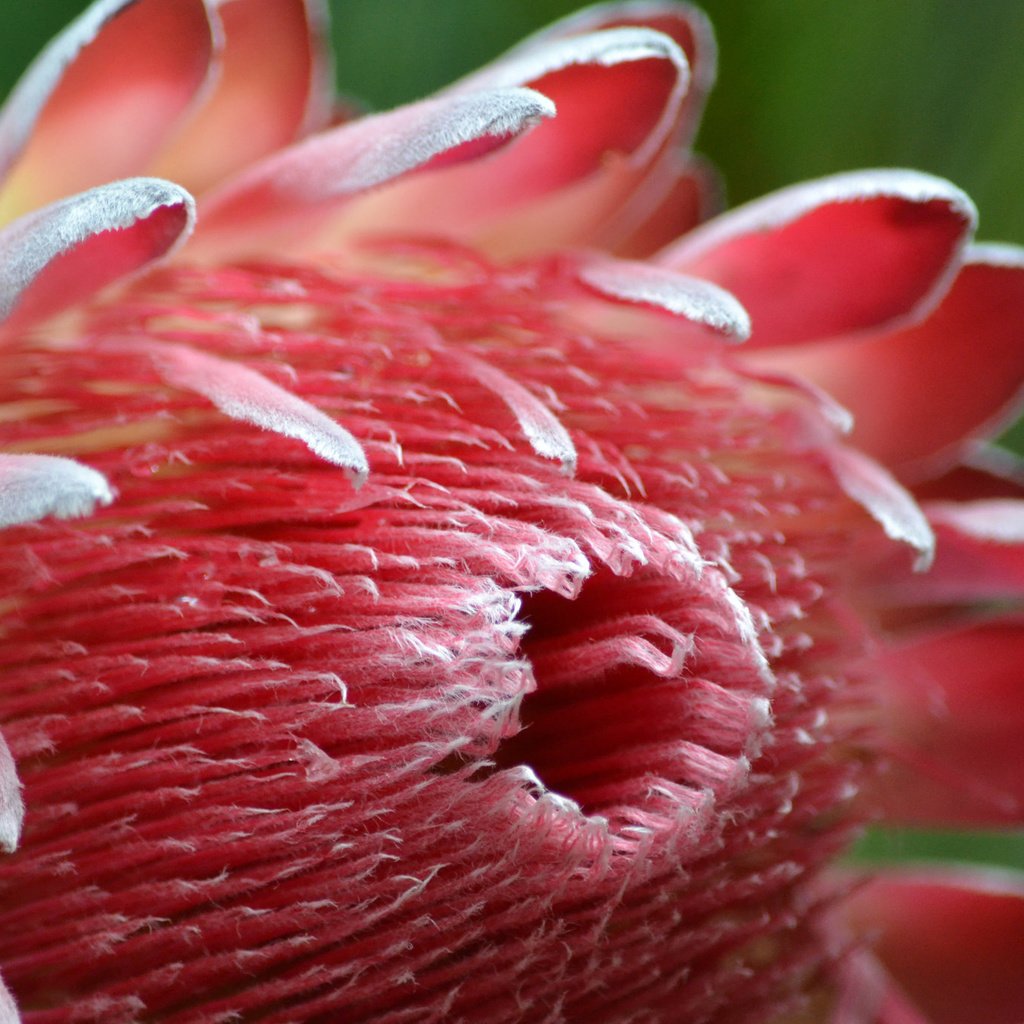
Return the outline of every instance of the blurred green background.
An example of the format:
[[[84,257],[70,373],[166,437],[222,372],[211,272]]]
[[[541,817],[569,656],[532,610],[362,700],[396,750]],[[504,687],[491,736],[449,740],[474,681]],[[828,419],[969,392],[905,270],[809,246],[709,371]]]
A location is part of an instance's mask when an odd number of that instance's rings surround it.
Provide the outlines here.
[[[705,0],[719,39],[719,79],[696,147],[718,163],[734,203],[804,178],[857,167],[910,166],[948,177],[971,194],[981,211],[980,237],[1024,243],[1024,2],[1007,0]],[[583,5],[566,0],[331,0],[340,89],[374,107],[386,107],[420,96],[488,60],[536,28]],[[916,857],[979,860],[1024,867],[1024,837],[1020,833],[982,834],[931,833],[912,830],[876,830],[855,855],[864,860]],[[88,4],[83,0],[49,0],[32,6],[20,0],[0,0],[4,29],[0,90],[4,94],[39,46]]]

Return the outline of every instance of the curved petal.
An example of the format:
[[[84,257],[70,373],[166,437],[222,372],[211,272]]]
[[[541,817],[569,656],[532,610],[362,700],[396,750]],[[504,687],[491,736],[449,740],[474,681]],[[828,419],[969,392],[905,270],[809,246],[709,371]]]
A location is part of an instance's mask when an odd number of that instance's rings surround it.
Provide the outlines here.
[[[935,538],[927,519],[912,497],[884,468],[854,449],[841,445],[826,447],[824,454],[837,482],[850,499],[857,503],[880,525],[891,540],[908,544],[917,554],[914,565],[915,571],[923,571],[931,565],[934,556]]]
[[[323,128],[329,119],[333,92],[332,72],[327,49],[327,10],[321,0],[227,0],[216,8],[223,25],[224,42],[219,61],[219,74],[209,97],[153,166],[153,173],[176,181],[194,193],[203,192],[221,180],[309,132]]]
[[[911,170],[873,170],[839,175],[786,188],[718,217],[660,253],[658,262],[714,281],[735,294],[750,312],[755,330],[750,343],[758,347],[796,344],[923,316],[942,296],[959,265],[961,250],[973,232],[977,214],[968,197],[946,181]]]
[[[887,681],[885,721],[893,762],[872,797],[892,820],[936,824],[964,823],[1024,825],[1024,620],[1017,617],[934,632],[889,651],[882,666]]]
[[[644,263],[603,258],[582,264],[578,270],[579,281],[588,289],[614,302],[653,308],[704,327],[730,341],[743,342],[750,334],[750,319],[740,303],[726,291],[708,282]]]
[[[98,0],[44,49],[16,86],[0,116],[0,170],[12,170],[0,193],[0,221],[9,220],[32,208],[109,181],[142,172],[208,81],[215,46],[213,17],[205,0]]]
[[[87,516],[99,505],[109,505],[113,499],[113,493],[106,479],[97,471],[70,459],[53,456],[21,454],[0,454],[0,529],[33,522],[51,516],[62,519]],[[0,762],[0,777],[3,773],[3,766]]]
[[[527,38],[513,49],[510,55],[516,55],[547,44],[553,40],[612,28],[643,27],[662,33],[672,39],[684,53],[690,68],[690,85],[676,119],[675,141],[678,146],[687,146],[696,133],[707,98],[715,82],[717,67],[717,47],[711,22],[704,12],[688,3],[671,0],[621,0],[616,2],[598,4],[567,16]]]
[[[14,761],[4,737],[0,733],[0,852],[12,853],[17,848],[20,837],[24,815],[24,805],[21,793],[21,786]],[[0,1010],[0,1021],[2,1021],[2,1010]]]
[[[315,235],[322,226],[324,215],[358,194],[382,185],[410,172],[478,158],[512,140],[555,112],[549,100],[529,89],[497,89],[491,91],[444,97],[429,100],[345,125],[312,138],[264,160],[208,197],[203,206],[203,216],[192,254],[267,252],[278,235],[296,237]]]
[[[667,35],[639,28],[619,28],[555,41],[511,54],[453,87],[447,95],[469,95],[482,88],[521,86],[535,88],[554,102],[558,116],[487,164],[467,165],[427,179],[406,182],[359,205],[357,220],[340,226],[347,233],[367,228],[385,232],[397,229],[460,238],[507,258],[574,244],[603,245],[625,234],[657,204],[671,182],[660,183],[653,195],[645,198],[643,185],[672,142],[689,78],[685,55]],[[644,200],[639,210],[632,209],[638,195]]]
[[[191,233],[195,215],[192,197],[177,186],[159,179],[139,178],[115,182],[71,197],[28,215],[0,230],[0,318],[18,324],[57,312],[168,254]]]
[[[181,345],[152,343],[154,360],[163,376],[172,385],[201,394],[227,416],[302,442],[317,456],[345,470],[357,489],[366,479],[369,469],[364,451],[356,439],[326,414],[301,398],[286,391],[248,367]]]
[[[889,972],[933,1024],[1019,1024],[1024,1015],[1024,875],[976,868],[910,870],[875,880],[855,893],[848,907],[849,917],[860,930],[876,937],[876,952]]]
[[[981,437],[993,435],[1016,417],[1024,378],[1024,249],[1007,246],[980,246],[969,249],[966,263],[937,309],[923,323],[895,332],[766,354],[766,362],[809,377],[854,412],[854,443],[908,478],[918,479],[950,465]]]

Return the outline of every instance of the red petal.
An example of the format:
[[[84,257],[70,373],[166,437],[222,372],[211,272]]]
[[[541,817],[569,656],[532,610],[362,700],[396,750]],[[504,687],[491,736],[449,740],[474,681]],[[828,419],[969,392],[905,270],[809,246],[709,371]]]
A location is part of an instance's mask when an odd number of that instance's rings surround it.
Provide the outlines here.
[[[1024,620],[1008,619],[934,633],[898,648],[886,657],[884,668],[888,680],[886,720],[894,762],[873,798],[882,805],[889,818],[903,822],[1005,824],[1024,824]]]
[[[732,291],[749,310],[754,324],[753,345],[762,346],[789,345],[870,328],[912,315],[920,316],[944,293],[964,245],[973,231],[976,215],[969,198],[945,181],[915,172],[879,170],[839,175],[787,188],[717,218],[661,253],[660,262],[711,280]]]
[[[264,160],[213,194],[204,203],[200,230],[193,252],[268,253],[278,237],[306,237],[323,228],[325,215],[355,196],[414,171],[475,159],[498,148],[554,112],[549,100],[527,89],[500,89],[492,91],[442,97],[355,122],[316,136]]]
[[[56,312],[168,254],[190,234],[194,220],[193,198],[177,186],[159,179],[137,178],[113,183],[84,192],[27,215],[0,231],[0,318],[19,324]]]
[[[839,445],[831,445],[823,451],[839,485],[852,500],[858,504],[879,524],[890,539],[907,544],[916,551],[915,569],[922,570],[929,567],[934,555],[935,539],[927,520],[909,493],[882,467],[854,449]]]
[[[620,2],[600,4],[569,15],[523,41],[511,54],[516,54],[536,48],[553,40],[618,27],[645,27],[661,33],[672,39],[684,52],[690,68],[690,85],[677,117],[676,143],[687,146],[696,133],[707,97],[715,82],[717,63],[717,48],[711,23],[703,11],[686,4],[661,0],[642,0],[635,2]]]
[[[494,160],[447,171],[445,175],[405,184],[375,198],[365,211],[360,207],[360,222],[384,231],[399,229],[459,237],[509,257],[571,244],[611,244],[608,240],[623,237],[647,217],[671,186],[671,178],[659,183],[652,196],[645,196],[645,184],[675,136],[689,76],[684,54],[672,40],[662,34],[638,28],[623,28],[567,38],[514,51],[498,62],[454,86],[450,94],[463,95],[482,88],[528,86],[553,99],[558,115]]]
[[[0,118],[0,168],[17,164],[3,188],[2,219],[8,220],[33,207],[111,180],[143,172],[207,80],[214,46],[210,15],[204,0],[103,0],[94,4],[48,46],[19,82]]]
[[[952,464],[977,438],[995,433],[1014,419],[1024,376],[1024,249],[987,246],[969,250],[968,260],[939,307],[920,325],[862,340],[844,340],[769,357],[771,363],[812,378],[855,414],[854,443],[908,477],[919,478]]]
[[[225,42],[220,56],[218,77],[211,95],[163,157],[154,166],[154,173],[173,180],[198,193],[313,129],[323,128],[329,118],[333,89],[325,39],[327,14],[320,0],[230,0],[216,9],[223,24]]]
[[[866,933],[878,935],[877,952],[887,969],[934,1024],[1020,1024],[1024,1010],[1024,877],[995,871],[937,869],[875,880],[857,893],[850,904],[850,916]]]

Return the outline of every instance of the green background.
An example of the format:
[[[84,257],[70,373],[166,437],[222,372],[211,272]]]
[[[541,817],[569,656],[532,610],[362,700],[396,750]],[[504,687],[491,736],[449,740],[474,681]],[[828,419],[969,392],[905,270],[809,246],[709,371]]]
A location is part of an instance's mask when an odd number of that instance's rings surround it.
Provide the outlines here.
[[[719,77],[697,145],[721,168],[733,203],[801,179],[855,167],[910,166],[946,176],[970,193],[981,210],[981,238],[1024,243],[1024,3],[1018,0],[708,0],[703,5],[715,24],[720,50]],[[529,32],[582,5],[567,0],[331,0],[339,87],[373,107],[386,107],[423,95],[496,55]],[[1024,837],[1019,833],[957,835],[881,829],[869,836],[856,855],[864,860],[933,856],[1024,866]],[[4,31],[0,91],[5,93],[37,48],[86,5],[82,0],[48,0],[32,6],[21,0],[0,0]]]

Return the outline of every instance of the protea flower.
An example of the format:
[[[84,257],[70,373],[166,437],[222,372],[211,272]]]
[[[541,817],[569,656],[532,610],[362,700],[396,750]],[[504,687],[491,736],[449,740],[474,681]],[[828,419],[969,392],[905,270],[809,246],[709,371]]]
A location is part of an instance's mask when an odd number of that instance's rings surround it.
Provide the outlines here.
[[[5,1019],[29,1022],[826,1022],[1016,1021],[1023,1012],[1021,880],[963,871],[905,873],[865,884],[835,864],[869,819],[1020,823],[1024,792],[1018,676],[1024,518],[1012,467],[994,467],[984,442],[1010,413],[1024,367],[1022,252],[972,245],[973,206],[953,185],[913,171],[866,171],[799,186],[696,226],[715,206],[714,174],[687,150],[714,73],[714,40],[699,12],[666,2],[598,6],[559,24],[432,100],[347,124],[331,111],[320,9],[313,0],[101,0],[43,53],[0,117],[4,185],[2,395],[3,736],[2,929]]]

